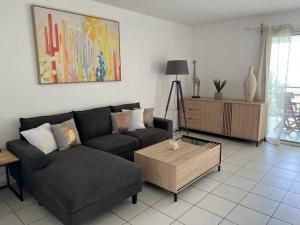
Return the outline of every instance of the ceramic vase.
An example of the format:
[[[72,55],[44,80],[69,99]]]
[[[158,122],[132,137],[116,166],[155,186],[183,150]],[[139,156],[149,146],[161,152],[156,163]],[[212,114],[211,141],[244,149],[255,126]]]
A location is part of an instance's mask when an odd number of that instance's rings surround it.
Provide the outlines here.
[[[248,102],[253,102],[253,101],[255,94],[257,86],[256,76],[255,76],[253,71],[254,69],[254,67],[250,67],[249,70],[249,72],[245,80],[244,85],[244,90],[245,100]]]

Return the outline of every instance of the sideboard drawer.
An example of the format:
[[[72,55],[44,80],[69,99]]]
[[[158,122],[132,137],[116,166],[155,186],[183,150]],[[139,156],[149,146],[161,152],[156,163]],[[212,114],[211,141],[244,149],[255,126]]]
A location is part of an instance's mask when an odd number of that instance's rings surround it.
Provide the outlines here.
[[[200,120],[198,119],[187,118],[186,120],[187,122],[187,127],[190,129],[200,129]],[[182,116],[180,119],[180,126],[184,128],[185,126],[184,118]]]
[[[185,113],[186,111],[186,118],[189,119],[199,119],[197,120],[201,119],[201,111],[200,109],[196,109],[186,108]]]
[[[187,109],[201,109],[203,106],[203,102],[189,99],[184,99],[184,107]]]

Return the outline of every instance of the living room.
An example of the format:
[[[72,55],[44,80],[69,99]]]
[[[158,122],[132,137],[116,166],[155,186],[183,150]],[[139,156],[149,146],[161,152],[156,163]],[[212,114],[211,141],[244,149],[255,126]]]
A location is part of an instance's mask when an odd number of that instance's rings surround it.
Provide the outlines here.
[[[300,85],[298,58],[300,54],[300,4],[297,0],[237,1],[202,1],[87,0],[3,0],[0,11],[1,43],[1,65],[0,100],[2,104],[0,112],[0,225],[64,225],[90,224],[119,225],[123,224],[140,225],[154,224],[195,225],[266,224],[271,225],[300,224]]]

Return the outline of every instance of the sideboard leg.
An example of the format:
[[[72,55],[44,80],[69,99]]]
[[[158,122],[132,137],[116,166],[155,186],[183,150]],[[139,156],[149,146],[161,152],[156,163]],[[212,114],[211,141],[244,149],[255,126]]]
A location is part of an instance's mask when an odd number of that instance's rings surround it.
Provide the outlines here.
[[[259,147],[259,142],[257,140],[256,145],[256,147]]]
[[[221,165],[218,166],[218,171],[221,171]]]

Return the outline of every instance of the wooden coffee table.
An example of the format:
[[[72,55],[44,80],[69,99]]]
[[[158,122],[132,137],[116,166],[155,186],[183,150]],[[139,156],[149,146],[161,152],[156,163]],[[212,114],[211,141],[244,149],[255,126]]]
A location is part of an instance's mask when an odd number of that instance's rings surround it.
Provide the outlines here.
[[[179,192],[210,171],[217,167],[220,172],[221,166],[221,144],[205,140],[187,136],[183,136],[179,141],[179,150],[172,150],[168,140],[159,143],[142,149],[134,153],[134,161],[142,167],[144,180],[154,184],[171,192],[174,194],[174,201],[177,201],[177,193]]]

